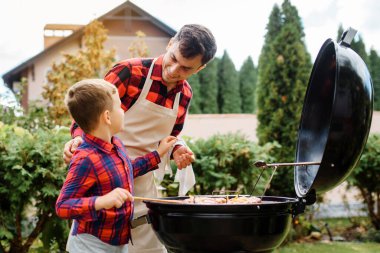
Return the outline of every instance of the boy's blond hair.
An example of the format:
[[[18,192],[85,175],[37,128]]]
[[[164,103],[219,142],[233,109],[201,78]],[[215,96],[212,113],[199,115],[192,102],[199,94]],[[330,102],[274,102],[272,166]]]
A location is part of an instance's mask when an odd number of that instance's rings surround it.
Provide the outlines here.
[[[69,88],[64,101],[72,117],[81,128],[85,132],[87,133],[95,129],[98,125],[99,118],[102,113],[107,110],[112,111],[113,107],[113,102],[111,94],[115,94],[117,91],[113,85],[106,81],[102,79],[87,79],[78,82]]]

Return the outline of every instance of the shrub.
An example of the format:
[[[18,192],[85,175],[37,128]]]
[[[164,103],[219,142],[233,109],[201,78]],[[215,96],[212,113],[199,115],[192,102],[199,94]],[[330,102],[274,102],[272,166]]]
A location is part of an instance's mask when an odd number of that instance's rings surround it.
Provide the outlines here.
[[[55,202],[66,175],[67,171],[62,158],[62,148],[64,144],[70,137],[68,128],[63,128],[57,127],[53,129],[37,128],[32,132],[16,125],[7,125],[0,121],[0,236],[1,242],[0,247],[0,251],[5,252],[27,252],[32,243],[40,234],[49,220],[55,213],[54,208]]]
[[[248,140],[244,135],[237,133],[238,134],[215,135],[206,140],[202,139],[194,140],[188,139],[187,144],[194,153],[197,160],[193,163],[193,167],[197,182],[190,194],[212,194],[213,191],[228,190],[238,190],[240,194],[250,194],[257,179],[258,179],[261,169],[255,167],[253,163],[258,160],[264,160],[267,162],[273,162],[273,153],[278,149],[279,145],[275,143],[268,143],[263,146],[259,146],[255,143]],[[256,188],[254,194],[261,195],[272,171],[270,169],[265,171]],[[169,182],[167,179],[163,184],[168,190],[167,195],[177,195],[177,189],[178,185]]]

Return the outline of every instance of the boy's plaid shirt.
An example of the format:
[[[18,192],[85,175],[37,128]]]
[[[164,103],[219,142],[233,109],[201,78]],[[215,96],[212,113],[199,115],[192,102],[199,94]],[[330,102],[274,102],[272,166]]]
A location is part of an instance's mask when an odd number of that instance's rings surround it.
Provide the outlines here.
[[[74,154],[70,164],[68,174],[56,203],[56,212],[59,217],[76,220],[73,234],[87,233],[95,236],[104,242],[113,245],[122,245],[128,243],[130,236],[130,220],[132,219],[133,207],[133,203],[127,201],[119,208],[104,209],[96,211],[94,203],[97,197],[108,193],[118,187],[126,189],[133,195],[133,178],[144,174],[157,168],[160,162],[160,158],[156,150],[144,156],[131,161],[128,157],[121,141],[116,137],[112,137],[112,144],[95,137],[88,134],[83,134],[83,143]]]

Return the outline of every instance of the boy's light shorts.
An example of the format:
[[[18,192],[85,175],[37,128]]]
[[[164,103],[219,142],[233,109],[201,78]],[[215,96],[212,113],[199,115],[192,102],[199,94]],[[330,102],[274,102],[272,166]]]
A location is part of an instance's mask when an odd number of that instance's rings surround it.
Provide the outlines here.
[[[67,243],[66,250],[71,253],[90,253],[88,252],[95,253],[127,253],[128,251],[128,246],[127,244],[119,246],[116,246],[105,243],[96,237],[90,234],[82,233],[84,234],[70,235],[69,239]]]

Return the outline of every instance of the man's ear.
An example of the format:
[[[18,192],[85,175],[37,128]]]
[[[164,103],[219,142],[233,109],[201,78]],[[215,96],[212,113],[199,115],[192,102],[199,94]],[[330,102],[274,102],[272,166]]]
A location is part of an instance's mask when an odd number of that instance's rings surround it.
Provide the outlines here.
[[[200,66],[196,71],[194,74],[198,73],[200,71],[206,67],[207,65],[208,64],[203,64],[205,65]]]

